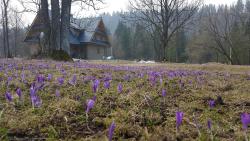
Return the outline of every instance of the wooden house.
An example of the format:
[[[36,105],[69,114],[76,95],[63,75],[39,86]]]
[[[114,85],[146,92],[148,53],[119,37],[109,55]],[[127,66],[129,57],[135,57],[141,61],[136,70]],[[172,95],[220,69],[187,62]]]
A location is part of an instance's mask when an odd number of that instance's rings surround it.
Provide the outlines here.
[[[70,54],[72,58],[96,60],[104,59],[102,58],[105,57],[110,56],[110,37],[108,32],[102,19],[103,18],[96,18],[89,20],[90,19],[83,20],[75,19],[71,18],[70,31],[68,37],[70,45]],[[43,22],[40,17],[41,15],[38,13],[28,31],[26,37],[24,41],[28,44],[31,50],[32,54],[34,54],[38,53],[40,49],[39,44],[39,37],[45,28]]]

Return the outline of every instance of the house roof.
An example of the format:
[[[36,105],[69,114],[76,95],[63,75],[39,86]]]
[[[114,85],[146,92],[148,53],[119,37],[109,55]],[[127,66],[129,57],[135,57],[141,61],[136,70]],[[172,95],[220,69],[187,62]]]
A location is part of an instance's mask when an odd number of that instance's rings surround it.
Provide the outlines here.
[[[95,40],[93,40],[93,37],[96,32],[98,32],[97,28],[100,23],[101,25],[101,21],[104,25],[102,18],[95,18],[81,19],[77,19],[71,18],[70,31],[68,38],[71,45],[72,44],[96,44],[102,46],[110,46],[110,44],[109,42],[105,42],[101,43]],[[39,12],[38,13],[31,26],[26,35],[25,42],[38,42],[40,33],[45,30],[44,22],[41,20]],[[108,31],[105,26],[105,33],[103,33],[104,35],[108,37],[109,32]]]

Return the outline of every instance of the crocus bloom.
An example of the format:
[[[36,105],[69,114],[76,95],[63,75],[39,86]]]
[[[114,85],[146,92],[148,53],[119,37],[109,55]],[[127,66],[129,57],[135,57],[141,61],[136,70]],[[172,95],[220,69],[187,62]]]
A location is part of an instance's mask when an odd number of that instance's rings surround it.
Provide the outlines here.
[[[212,128],[212,124],[211,120],[208,120],[207,122],[207,126],[210,131]]]
[[[19,97],[20,98],[21,98],[22,92],[20,88],[19,87],[16,91],[16,93]]]
[[[163,83],[163,79],[161,77],[160,79],[160,85],[164,84]]]
[[[96,93],[98,89],[100,82],[97,78],[93,83],[92,88],[94,93]]]
[[[48,74],[48,78],[47,76],[48,81],[51,81],[53,76],[51,75],[53,74]]]
[[[210,100],[209,102],[209,106],[210,108],[214,108],[215,106],[215,101],[214,100]]]
[[[36,91],[35,86],[31,86],[30,91],[30,96],[32,96],[36,94]]]
[[[96,101],[97,97],[95,94],[92,99],[95,101]]]
[[[8,77],[7,80],[6,84],[9,85],[9,84],[12,80],[12,77]]]
[[[71,85],[75,86],[77,82],[77,76],[74,74],[72,78],[69,82]]]
[[[58,90],[57,89],[55,94],[58,99],[60,96],[60,91]]]
[[[250,114],[244,113],[242,114],[241,115],[241,120],[243,127],[244,130],[247,130],[248,126],[249,124],[250,126]]]
[[[124,80],[126,81],[130,81],[130,74],[129,76],[128,74],[124,76]]]
[[[110,81],[105,81],[104,83],[104,87],[107,89],[111,88],[110,87]]]
[[[31,98],[32,105],[37,108],[40,107],[41,107],[42,103],[41,99],[36,95],[32,95]]]
[[[95,101],[91,99],[90,99],[88,100],[87,101],[87,106],[86,113],[90,113],[88,112],[94,107]]]
[[[64,78],[62,77],[58,77],[60,78],[57,78],[59,84],[62,85],[63,85],[64,82]]]
[[[8,77],[8,80],[7,81],[9,82],[13,80],[13,78],[12,77]]]
[[[37,77],[37,82],[39,83],[43,83],[45,79],[43,75],[41,74],[40,73]]]
[[[5,96],[8,101],[11,102],[13,98],[11,94],[12,93],[6,92]]]
[[[183,114],[184,116],[183,112],[178,111],[177,113],[176,111],[176,127],[178,131],[179,129],[179,128],[181,124],[183,119]]]
[[[25,74],[23,72],[21,75],[21,81],[24,82],[25,80]]]
[[[165,97],[166,95],[166,90],[164,88],[162,91],[162,96]]]
[[[118,88],[118,93],[121,93],[123,88],[121,82],[120,84],[119,82],[118,86],[117,90]]]
[[[112,139],[116,125],[115,125],[114,121],[113,121],[109,128],[109,132],[108,135],[109,141],[112,141]]]

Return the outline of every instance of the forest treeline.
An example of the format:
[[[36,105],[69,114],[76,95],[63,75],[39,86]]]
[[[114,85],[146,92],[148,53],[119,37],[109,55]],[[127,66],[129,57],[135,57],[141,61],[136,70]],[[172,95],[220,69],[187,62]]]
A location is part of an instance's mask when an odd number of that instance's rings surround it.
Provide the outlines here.
[[[199,63],[216,62],[232,64],[246,65],[250,65],[250,1],[247,0],[244,4],[242,0],[238,0],[236,4],[230,5],[202,5],[199,9],[186,25],[181,28],[176,32],[171,40],[167,49],[166,59],[171,62],[186,63]],[[122,13],[123,20],[120,21],[114,34],[114,38],[113,43],[116,48],[115,53],[116,57],[128,59],[155,59],[158,55],[154,50],[153,45],[159,46],[158,42],[155,43],[143,25],[137,22],[131,22],[125,17],[129,17],[131,13]]]
[[[104,13],[100,15],[103,19],[106,26],[112,35],[111,43],[112,45],[112,51],[115,58],[133,60],[137,59],[166,61],[170,62],[187,63],[199,63],[216,62],[241,65],[250,65],[250,0],[243,1],[241,0],[237,0],[233,5],[203,5],[197,2],[190,5],[183,5],[182,8],[175,8],[179,4],[174,5],[172,9],[169,9],[172,5],[166,3],[164,8],[160,10],[164,12],[153,11],[159,7],[154,7],[154,4],[149,6],[146,2],[151,0],[136,0],[138,3],[131,3],[130,8],[125,12],[115,12],[111,14]],[[25,34],[29,27],[25,27],[19,15],[21,13],[9,12],[9,21],[10,25],[9,34],[9,38],[14,41],[9,44],[10,48],[9,55],[14,57],[15,56],[26,57],[30,55],[30,48],[27,48],[23,42]],[[2,43],[4,40],[4,30],[1,28],[0,40],[1,56],[4,57],[4,44]],[[142,5],[148,6],[148,10],[143,10]],[[172,11],[172,15],[168,14]],[[156,1],[155,6],[158,5]]]

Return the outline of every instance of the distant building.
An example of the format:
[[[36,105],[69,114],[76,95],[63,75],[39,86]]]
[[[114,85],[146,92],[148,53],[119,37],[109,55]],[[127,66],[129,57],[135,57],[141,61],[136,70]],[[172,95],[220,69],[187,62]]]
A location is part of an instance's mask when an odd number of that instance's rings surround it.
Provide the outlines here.
[[[71,57],[76,58],[82,59],[97,60],[101,59],[104,57],[110,56],[111,52],[111,48],[109,32],[108,32],[102,19],[102,18],[89,19],[83,20],[75,19],[71,18],[71,22],[70,31],[68,38],[70,43],[70,53]],[[39,44],[39,37],[44,30],[45,26],[42,21],[40,17],[41,17],[39,13],[38,13],[28,31],[26,37],[24,41],[28,44],[31,50],[32,54],[34,54],[38,53],[40,49]]]

